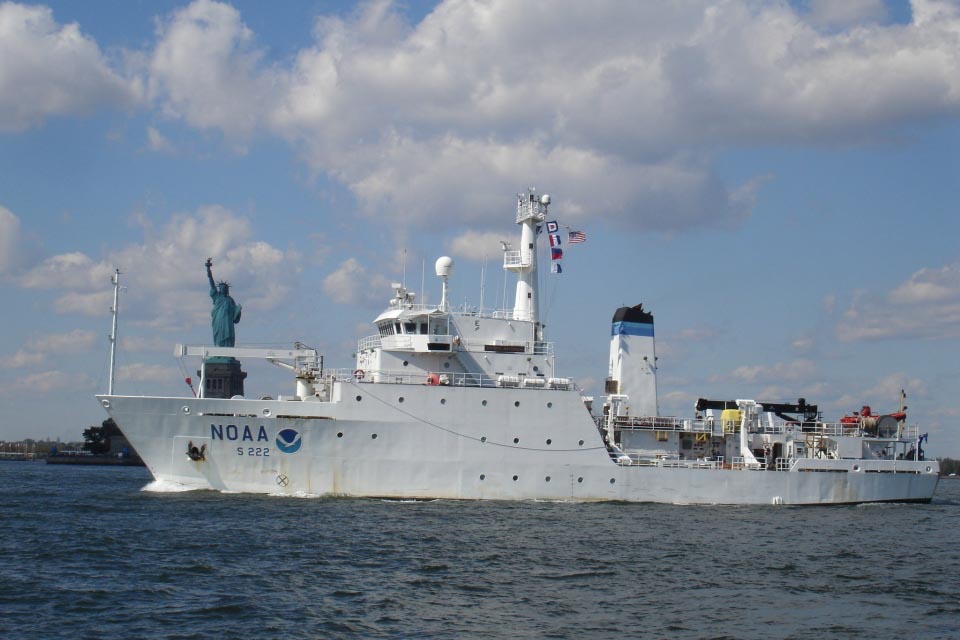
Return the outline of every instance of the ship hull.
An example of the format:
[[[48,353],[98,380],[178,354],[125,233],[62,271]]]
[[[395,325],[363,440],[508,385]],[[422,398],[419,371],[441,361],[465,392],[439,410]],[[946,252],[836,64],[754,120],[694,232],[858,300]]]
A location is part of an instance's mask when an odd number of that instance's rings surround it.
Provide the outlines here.
[[[342,383],[329,402],[273,400],[99,396],[100,401],[141,456],[155,478],[189,488],[252,493],[427,499],[622,501],[685,504],[842,504],[872,502],[929,502],[939,479],[935,463],[905,461],[881,467],[835,461],[832,470],[756,471],[715,467],[618,464],[610,455],[577,391],[466,388]]]

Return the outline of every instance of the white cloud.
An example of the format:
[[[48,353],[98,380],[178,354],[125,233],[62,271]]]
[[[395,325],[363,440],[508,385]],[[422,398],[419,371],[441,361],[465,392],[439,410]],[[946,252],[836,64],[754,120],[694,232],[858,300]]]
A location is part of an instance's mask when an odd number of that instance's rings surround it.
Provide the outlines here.
[[[69,391],[89,388],[91,384],[90,378],[85,374],[75,374],[52,370],[29,375],[14,382],[6,388],[6,392],[43,394],[47,394],[56,391]]]
[[[300,147],[311,165],[346,182],[371,212],[389,210],[404,218],[429,219],[458,201],[457,218],[475,221],[490,213],[493,198],[522,182],[562,187],[566,215],[635,222],[658,229],[738,224],[749,213],[756,182],[730,189],[715,176],[710,159],[688,151],[719,143],[815,142],[833,144],[889,135],[890,126],[960,109],[960,57],[955,46],[956,16],[904,26],[871,25],[831,35],[820,34],[787,5],[731,2],[720,4],[570,3],[558,11],[555,3],[444,3],[417,25],[404,28],[383,1],[350,20],[324,19],[318,23],[316,46],[301,51],[288,78],[284,103],[271,116],[272,125]],[[846,19],[862,21],[877,13],[874,2],[847,9]],[[482,196],[453,200],[467,179]],[[529,37],[529,25],[536,25],[536,38]]]
[[[10,357],[0,358],[0,365],[12,368],[36,365],[59,356],[89,352],[95,344],[96,334],[90,331],[76,329],[68,333],[50,334],[34,337],[27,341],[26,345]]]
[[[816,345],[816,342],[813,336],[807,335],[801,335],[792,340],[791,347],[797,351],[806,352],[813,350]]]
[[[19,261],[19,248],[21,237],[19,218],[7,209],[0,205],[0,275],[6,274],[13,270]]]
[[[912,274],[910,278],[885,295],[862,293],[856,296],[844,312],[836,327],[837,336],[844,341],[852,341],[901,338],[954,339],[960,336],[960,263],[952,263],[936,268],[923,268]]]
[[[212,256],[214,278],[231,282],[231,294],[248,310],[274,308],[285,299],[291,288],[289,273],[295,273],[300,256],[296,251],[281,251],[264,242],[254,240],[251,222],[218,205],[207,205],[190,214],[175,213],[158,229],[147,219],[141,220],[144,236],[143,242],[122,247],[98,261],[82,253],[63,254],[49,258],[20,277],[19,283],[26,288],[43,288],[63,291],[53,305],[57,312],[106,317],[112,304],[111,277],[116,267],[121,270],[121,283],[128,286],[120,299],[121,313],[133,313],[132,318],[155,329],[187,326],[209,321],[209,302],[204,260]]]
[[[105,290],[94,292],[84,292],[68,291],[59,296],[54,302],[54,310],[59,314],[77,314],[91,317],[106,316],[110,311],[113,295],[111,291]],[[106,286],[107,281],[103,280],[102,286]]]
[[[119,339],[119,348],[124,352],[132,353],[143,352],[157,352],[165,354],[172,354],[174,341],[169,338],[158,336],[127,336],[121,335]]]
[[[911,0],[911,6],[914,23],[923,26],[936,22],[948,22],[956,20],[960,14],[960,5],[954,0]]]
[[[848,27],[866,23],[882,22],[888,18],[888,13],[883,0],[844,0],[840,2],[833,0],[809,0],[809,13],[808,18],[812,24],[823,27],[840,28]]]
[[[151,126],[147,128],[147,147],[150,151],[166,153],[171,153],[175,150],[172,143],[155,128]]]
[[[171,17],[158,23],[158,41],[150,62],[150,97],[160,103],[168,116],[183,119],[192,126],[202,129],[220,128],[228,137],[241,138],[250,135],[256,128],[265,110],[264,103],[272,96],[270,72],[258,69],[263,53],[254,46],[254,34],[242,23],[239,12],[229,5],[208,0],[197,0],[186,7],[176,10]]]
[[[488,232],[466,231],[453,239],[450,243],[449,249],[452,256],[479,261],[486,257],[491,264],[501,259],[502,249],[501,241],[514,242],[515,238],[508,234],[495,232]]]
[[[952,263],[939,268],[924,268],[914,273],[908,281],[898,286],[889,296],[890,302],[896,304],[933,304],[954,301],[960,301],[960,263]]]
[[[26,272],[19,280],[21,286],[26,288],[49,289],[94,288],[102,287],[104,282],[109,281],[113,271],[110,266],[102,263],[96,263],[88,256],[79,252],[74,252],[53,256],[45,260],[39,265]]]
[[[142,93],[139,79],[124,78],[113,71],[94,40],[83,34],[77,24],[60,25],[55,21],[51,8],[7,2],[0,4],[0,132],[17,132],[41,124],[47,117],[87,112],[101,105],[124,107],[137,103]]]
[[[117,378],[126,382],[144,382],[167,383],[183,380],[183,376],[176,368],[153,364],[135,363],[119,367],[117,373]]]
[[[722,376],[715,376],[714,381],[731,379],[740,382],[749,383],[766,381],[773,383],[780,381],[799,381],[807,379],[815,373],[816,369],[815,363],[809,360],[799,359],[788,363],[777,363],[771,366],[761,365],[747,365],[741,366]]]
[[[885,17],[878,0],[826,4],[813,0],[807,12],[784,3],[755,3],[742,0],[662,4],[609,2],[443,2],[418,24],[409,24],[389,1],[362,4],[349,18],[321,17],[315,22],[315,43],[300,50],[290,63],[265,64],[266,54],[235,8],[207,0],[198,0],[161,21],[150,66],[152,98],[169,115],[200,129],[220,129],[227,137],[242,138],[261,128],[281,135],[297,148],[314,171],[326,173],[351,188],[368,214],[403,222],[479,223],[504,206],[504,195],[531,183],[556,193],[557,213],[572,221],[588,219],[669,231],[694,227],[733,227],[749,216],[762,177],[728,186],[716,172],[710,150],[721,144],[847,144],[894,135],[899,127],[960,112],[960,50],[955,46],[960,18],[952,5],[916,0],[912,24],[876,24]],[[811,22],[834,25],[835,32],[821,33]]]
[[[371,276],[366,268],[354,258],[348,258],[336,270],[324,278],[322,287],[325,293],[338,303],[355,304],[374,304],[378,302],[382,302],[390,295],[389,282],[382,276],[377,275]]]

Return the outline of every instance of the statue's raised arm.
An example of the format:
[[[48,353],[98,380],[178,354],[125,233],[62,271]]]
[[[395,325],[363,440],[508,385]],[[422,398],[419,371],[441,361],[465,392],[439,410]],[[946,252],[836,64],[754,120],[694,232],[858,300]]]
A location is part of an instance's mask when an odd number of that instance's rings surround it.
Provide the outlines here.
[[[214,280],[212,274],[212,258],[208,258],[205,263],[206,271],[208,279],[210,285],[211,295],[215,294],[217,288]]]

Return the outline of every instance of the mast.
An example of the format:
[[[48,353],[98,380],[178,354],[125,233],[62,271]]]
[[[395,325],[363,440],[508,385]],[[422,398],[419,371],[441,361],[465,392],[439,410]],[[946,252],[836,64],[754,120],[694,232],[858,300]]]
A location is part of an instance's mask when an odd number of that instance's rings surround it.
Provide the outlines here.
[[[108,383],[108,395],[113,395],[114,383],[115,357],[117,329],[119,290],[120,290],[119,280],[120,270],[115,268],[115,272],[111,279],[114,286],[114,295],[113,306],[111,307],[112,319],[112,329],[109,337],[110,341],[110,361]]]
[[[545,220],[550,199],[549,195],[537,196],[535,190],[531,188],[528,194],[520,194],[518,198],[516,223],[521,226],[521,239],[519,251],[504,251],[504,269],[518,274],[513,319],[532,321],[535,325],[538,321],[538,300],[536,294],[537,268],[537,253],[536,249],[537,233],[537,226]]]

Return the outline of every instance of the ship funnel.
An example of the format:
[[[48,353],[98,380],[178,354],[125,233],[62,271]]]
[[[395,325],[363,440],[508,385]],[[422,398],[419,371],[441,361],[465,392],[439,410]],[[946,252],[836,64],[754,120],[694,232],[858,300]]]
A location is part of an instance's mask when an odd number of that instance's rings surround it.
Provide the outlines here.
[[[644,310],[641,303],[633,307],[622,307],[617,309],[613,317],[611,334],[609,376],[606,387],[606,393],[626,395],[629,399],[628,415],[649,417],[658,416],[656,375],[657,371],[654,336],[654,322],[652,313]]]

